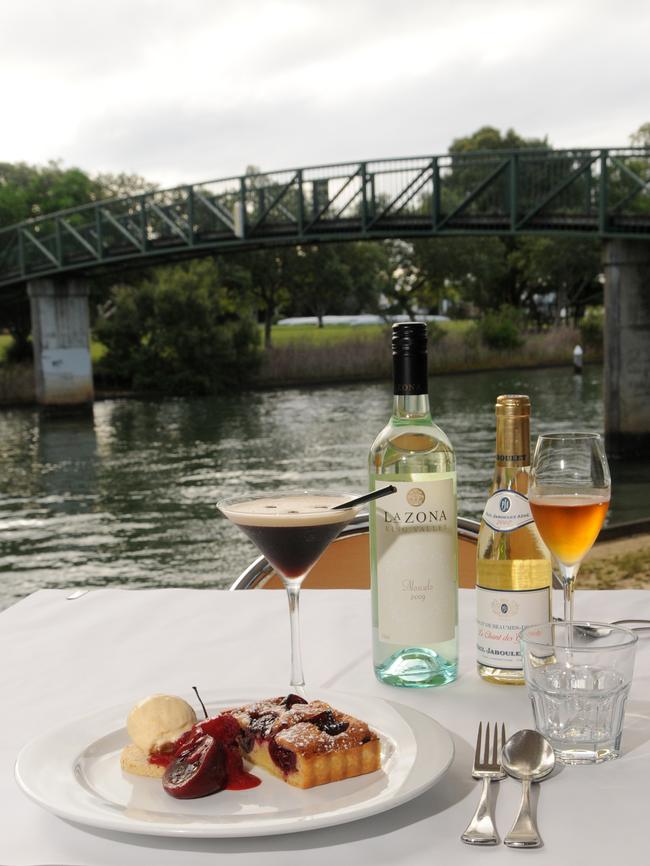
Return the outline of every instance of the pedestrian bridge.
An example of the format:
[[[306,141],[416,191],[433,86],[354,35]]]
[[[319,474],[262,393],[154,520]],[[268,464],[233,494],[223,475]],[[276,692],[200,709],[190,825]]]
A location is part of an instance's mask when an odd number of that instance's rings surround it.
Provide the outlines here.
[[[334,241],[484,235],[558,234],[601,238],[604,250],[605,294],[605,404],[607,445],[610,451],[647,457],[650,441],[650,147],[638,148],[489,151],[347,163],[251,174],[98,202],[29,220],[0,231],[0,292],[27,289],[31,303],[37,399],[44,404],[79,404],[93,400],[89,346],[88,283],[96,275],[230,251]]]
[[[435,237],[443,235],[499,235],[560,233],[604,238],[650,239],[650,148],[488,151],[334,164],[239,176],[94,203],[28,220],[0,231],[0,287],[16,286],[37,277],[63,275],[90,275],[131,266],[143,266],[229,251],[277,245],[368,239]]]

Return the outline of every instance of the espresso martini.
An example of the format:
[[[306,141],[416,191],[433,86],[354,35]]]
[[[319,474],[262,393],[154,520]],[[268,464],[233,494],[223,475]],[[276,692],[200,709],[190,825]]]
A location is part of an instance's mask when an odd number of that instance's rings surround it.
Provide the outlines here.
[[[321,555],[329,544],[355,515],[356,508],[331,510],[350,498],[343,495],[303,493],[222,503],[220,507],[225,516],[249,537],[278,572],[288,579],[295,579],[305,575]]]
[[[351,500],[350,496],[334,493],[315,494],[304,492],[276,494],[268,493],[255,498],[248,496],[225,499],[217,504],[221,512],[253,541],[282,579],[288,596],[291,632],[291,691],[304,696],[304,677],[302,668],[299,623],[299,594],[302,581],[328,545],[357,513],[360,507],[335,508]]]

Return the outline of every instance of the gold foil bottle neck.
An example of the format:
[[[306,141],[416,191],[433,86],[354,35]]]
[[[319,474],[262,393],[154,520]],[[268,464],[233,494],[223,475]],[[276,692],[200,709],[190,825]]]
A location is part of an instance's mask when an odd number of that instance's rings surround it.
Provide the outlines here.
[[[495,407],[497,418],[503,417],[523,415],[524,416],[530,416],[531,408],[530,398],[526,395],[502,395],[497,398]]]
[[[530,462],[530,416],[531,406],[529,397],[525,395],[502,395],[497,398],[496,409],[497,428],[496,433],[496,460],[498,466],[528,466]]]

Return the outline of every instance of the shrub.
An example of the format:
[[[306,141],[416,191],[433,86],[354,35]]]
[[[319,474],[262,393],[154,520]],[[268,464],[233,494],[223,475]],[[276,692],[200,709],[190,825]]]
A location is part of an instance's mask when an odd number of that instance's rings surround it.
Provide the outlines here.
[[[20,364],[26,362],[32,363],[34,358],[33,347],[31,340],[14,340],[7,348],[5,354],[5,359],[8,364]]]
[[[429,349],[431,349],[438,345],[446,336],[447,332],[438,322],[432,321],[427,323],[427,332]]]
[[[99,372],[136,390],[176,394],[208,394],[247,384],[257,367],[259,334],[257,325],[239,299],[219,285],[218,270],[211,260],[206,259],[183,265],[156,270],[151,278],[138,286],[119,286],[114,288],[110,308],[97,323],[96,334],[109,350],[99,363]]]
[[[604,317],[604,309],[601,305],[600,307],[587,307],[584,315],[579,324],[580,329],[581,339],[585,348],[601,348],[603,341]]]
[[[488,348],[499,350],[515,349],[521,347],[524,341],[522,335],[523,324],[520,313],[511,306],[503,306],[497,311],[492,311],[486,314],[478,324],[478,331],[482,341]]]

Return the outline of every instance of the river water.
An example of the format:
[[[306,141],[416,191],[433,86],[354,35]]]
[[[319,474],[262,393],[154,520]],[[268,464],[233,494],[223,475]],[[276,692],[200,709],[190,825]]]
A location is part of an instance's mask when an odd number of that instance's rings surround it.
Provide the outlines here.
[[[253,545],[216,513],[215,502],[223,496],[264,489],[329,488],[363,492],[367,485],[366,464],[368,448],[390,412],[391,396],[387,382],[247,393],[220,398],[166,400],[162,402],[135,400],[97,401],[92,416],[53,417],[28,407],[0,411],[0,609],[38,588],[101,586],[226,586],[256,556]],[[533,403],[533,433],[570,428],[603,431],[602,370],[589,366],[581,379],[567,369],[504,371],[440,377],[430,380],[432,413],[458,450],[459,514],[479,518],[491,476],[494,444],[494,398],[501,393],[528,393]],[[609,522],[619,522],[650,514],[650,464],[642,466],[614,466],[614,493]]]

